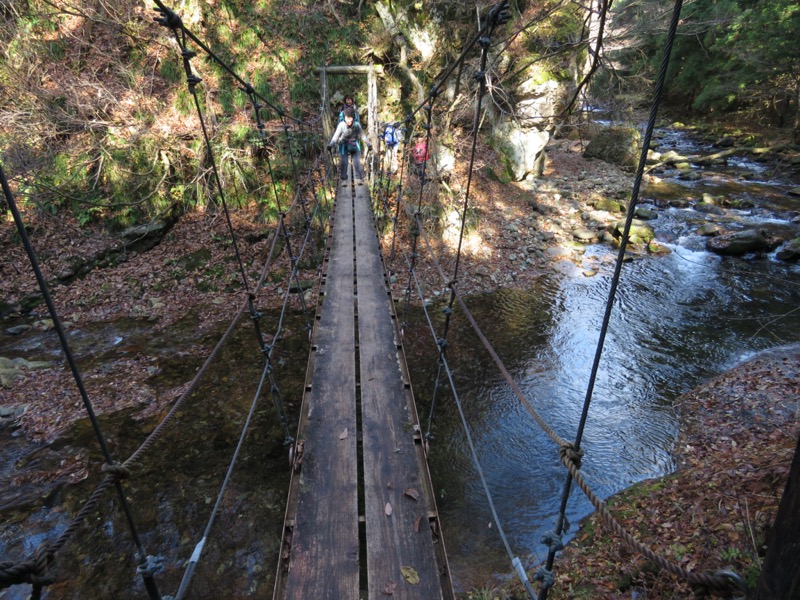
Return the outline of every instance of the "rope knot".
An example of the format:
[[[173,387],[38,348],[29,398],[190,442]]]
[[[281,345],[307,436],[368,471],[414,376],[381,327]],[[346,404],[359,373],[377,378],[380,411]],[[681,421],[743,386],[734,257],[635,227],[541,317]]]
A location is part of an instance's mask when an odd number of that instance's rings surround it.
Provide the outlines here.
[[[743,598],[747,591],[747,585],[740,575],[733,571],[727,570],[718,570],[711,572],[707,572],[699,575],[693,585],[693,596],[698,599],[711,595],[718,596],[724,598]]]
[[[542,590],[549,590],[553,586],[554,582],[554,576],[553,572],[545,567],[539,567],[536,571],[533,576],[533,581],[540,581],[541,583]]]
[[[561,535],[552,530],[551,530],[544,533],[540,539],[540,542],[548,547],[552,551],[556,552],[562,550],[564,546]]]
[[[104,463],[101,467],[101,471],[105,473],[116,481],[118,481],[129,478],[131,474],[130,469],[119,463],[108,464],[110,463]]]
[[[571,442],[564,442],[561,446],[559,452],[562,461],[567,460],[575,465],[579,469],[581,468],[581,464],[584,453],[583,449],[575,450],[574,444]]]

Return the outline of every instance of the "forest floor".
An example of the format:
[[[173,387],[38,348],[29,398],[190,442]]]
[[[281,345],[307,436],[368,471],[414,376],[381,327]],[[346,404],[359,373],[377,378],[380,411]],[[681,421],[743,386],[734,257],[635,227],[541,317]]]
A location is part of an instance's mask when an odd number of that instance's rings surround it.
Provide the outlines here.
[[[798,433],[800,349],[766,354],[721,375],[680,398],[676,404],[682,424],[676,451],[678,470],[667,478],[639,484],[610,500],[616,519],[640,540],[657,541],[650,549],[689,570],[733,569],[752,584],[759,571],[760,560],[785,482]],[[158,245],[144,253],[125,255],[114,264],[52,288],[55,304],[67,327],[132,317],[151,320],[156,328],[168,328],[192,310],[203,330],[227,321],[246,300],[223,214],[196,212],[184,215]],[[468,293],[506,287],[527,287],[544,272],[557,267],[565,257],[545,252],[525,254],[530,260],[521,264],[522,248],[530,244],[510,222],[525,222],[534,206],[540,226],[537,242],[552,246],[570,243],[588,202],[599,194],[620,198],[630,189],[631,177],[602,162],[584,160],[573,142],[563,141],[554,145],[544,177],[528,190],[484,177],[474,189],[482,239],[468,240],[459,290]],[[583,522],[574,539],[556,561],[552,598],[688,598],[692,590],[628,549],[592,516]],[[26,436],[39,443],[53,440],[68,424],[83,415],[83,406],[64,365],[23,373],[9,387],[0,389],[2,407],[26,406],[17,423]],[[82,227],[68,218],[30,210],[23,216],[47,280],[55,281],[79,259],[98,255],[114,241],[103,229]],[[178,396],[180,389],[142,393],[141,382],[147,379],[151,363],[135,356],[109,370],[97,367],[83,375],[98,414],[137,405],[143,416],[158,413]],[[35,292],[36,284],[12,224],[8,219],[0,232],[0,296],[13,306]],[[265,226],[255,225],[246,213],[232,214],[245,272],[255,282],[269,241]],[[288,265],[284,252],[275,269],[281,276],[270,276],[257,292],[257,304],[264,309],[282,302]],[[418,272],[429,295],[446,287],[435,267],[424,266]],[[468,596],[474,598],[524,597],[513,586],[502,589],[489,586]],[[454,264],[446,238],[439,244],[446,274]],[[50,328],[43,305],[33,310],[40,320],[34,327]],[[317,270],[311,265],[299,279],[315,279]],[[399,282],[392,292],[402,295]]]

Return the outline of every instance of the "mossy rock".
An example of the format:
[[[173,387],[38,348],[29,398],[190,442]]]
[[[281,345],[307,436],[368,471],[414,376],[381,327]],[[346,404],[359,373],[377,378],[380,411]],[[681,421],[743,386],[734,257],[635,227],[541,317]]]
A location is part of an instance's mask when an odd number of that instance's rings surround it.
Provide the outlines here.
[[[584,158],[595,158],[628,169],[635,169],[638,164],[641,142],[641,136],[637,129],[630,127],[608,127],[597,133],[588,144],[584,153]]]

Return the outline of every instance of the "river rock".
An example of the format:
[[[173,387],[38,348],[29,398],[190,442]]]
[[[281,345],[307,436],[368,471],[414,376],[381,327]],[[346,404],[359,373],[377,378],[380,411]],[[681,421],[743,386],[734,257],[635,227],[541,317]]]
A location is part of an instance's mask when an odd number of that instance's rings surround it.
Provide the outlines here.
[[[800,187],[795,187],[788,190],[788,194],[792,196],[800,196]]]
[[[680,171],[679,176],[678,174],[679,179],[686,181],[697,181],[701,179],[702,175],[698,171],[689,169],[685,169]]]
[[[698,212],[706,214],[722,215],[725,214],[725,210],[717,206],[703,201],[695,204],[694,209]]]
[[[635,215],[638,219],[645,220],[652,220],[658,218],[658,213],[654,210],[648,207],[638,206],[635,211]]]
[[[716,145],[723,148],[729,148],[735,146],[735,138],[730,136],[726,136],[716,141]]]
[[[768,249],[769,244],[767,238],[759,231],[753,229],[728,233],[707,239],[706,244],[706,248],[711,251],[721,255],[738,256],[754,252],[762,252]]]
[[[673,150],[669,150],[661,155],[661,161],[666,164],[670,165],[674,165],[681,162],[686,162],[687,159]]]
[[[614,200],[606,198],[601,198],[592,202],[592,206],[597,210],[603,210],[609,212],[616,213],[625,212],[625,207],[620,203]]]
[[[629,235],[629,242],[634,244],[639,243],[647,244],[651,240],[655,238],[655,234],[654,229],[643,221],[637,219],[633,219]],[[620,220],[615,224],[612,232],[614,237],[618,239],[622,236],[625,225],[625,220]]]
[[[10,327],[6,329],[6,332],[11,335],[19,335],[31,329],[31,326],[26,324]]]
[[[504,121],[496,126],[494,130],[494,136],[498,140],[500,153],[504,162],[515,181],[521,181],[528,175],[539,176],[544,166],[544,149],[549,139],[549,133],[535,128],[524,128],[516,123],[509,121]]]
[[[745,210],[754,208],[755,204],[752,200],[743,198],[739,198],[735,199],[727,199],[723,201],[723,205],[739,210]]]
[[[800,260],[800,236],[784,243],[783,245],[776,254],[776,258],[783,261],[794,262]]]
[[[475,269],[475,274],[481,277],[488,277],[490,273],[489,274],[489,269],[484,265],[478,265]]]
[[[7,368],[0,368],[0,385],[5,388],[11,388],[14,382],[23,376],[23,372],[21,369]]]
[[[696,231],[697,234],[704,237],[711,237],[719,235],[723,230],[721,226],[717,224],[711,223],[706,223],[699,227]]]
[[[598,240],[598,233],[585,228],[580,228],[573,231],[572,234],[575,240],[582,243],[590,243],[594,242]]]

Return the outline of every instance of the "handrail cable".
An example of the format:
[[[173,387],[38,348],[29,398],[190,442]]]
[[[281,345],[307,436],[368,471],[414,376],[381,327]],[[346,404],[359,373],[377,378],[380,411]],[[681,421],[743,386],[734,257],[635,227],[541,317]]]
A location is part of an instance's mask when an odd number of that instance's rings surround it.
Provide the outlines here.
[[[8,572],[8,583],[3,583],[5,586],[28,582],[30,578],[30,573],[45,568],[52,560],[52,555],[63,547],[94,508],[105,490],[121,476],[128,473],[161,436],[189,397],[234,330],[248,306],[249,298],[240,307],[228,328],[181,395],[168,413],[139,447],[126,461],[117,467],[121,474],[114,473],[110,467],[105,469],[108,473],[85,502],[82,508],[56,540],[47,547],[46,562],[42,551],[38,552],[39,558],[22,562],[16,565],[8,560],[0,564],[0,572]],[[278,232],[277,228],[273,233],[271,246],[256,287],[256,293],[262,286],[274,260]],[[148,556],[148,564],[140,567],[153,571],[158,567],[156,559]],[[289,213],[299,200],[296,196],[288,210]]]
[[[395,255],[395,247],[397,236],[397,228],[399,220],[399,213],[402,203],[403,205],[404,183],[405,179],[404,175],[407,171],[406,167],[409,161],[408,150],[408,139],[413,129],[412,127],[404,136],[403,143],[403,157],[400,163],[400,169],[398,177],[398,186],[396,196],[395,214],[392,220],[392,235],[391,248],[389,258],[389,266],[390,272],[393,272],[394,259]]]
[[[113,481],[136,549],[136,557],[139,564],[137,570],[142,576],[148,594],[152,600],[160,600],[161,597],[154,579],[155,560],[147,554],[137,529],[131,508],[120,481],[128,475],[114,460],[108,446],[65,332],[64,328],[43,275],[34,249],[31,243],[1,163],[0,164],[0,184],[6,199],[7,205],[13,216],[16,227],[42,294],[68,363],[99,446],[105,460],[103,469]],[[47,568],[52,564],[57,547],[53,544],[47,545],[43,543],[37,550],[37,558],[23,580],[32,584],[31,598],[36,599],[40,598],[44,586],[54,581],[46,575]],[[7,587],[5,580],[1,588]]]
[[[675,0],[673,13],[664,49],[662,61],[653,96],[649,118],[646,129],[623,232],[612,278],[586,392],[578,427],[573,445],[575,451],[580,452],[580,446],[587,419],[605,340],[620,278],[630,231],[636,207],[645,164],[668,67],[673,43],[680,17],[683,0]],[[568,502],[573,475],[568,473],[562,491],[560,508],[554,536],[560,537],[565,529],[566,517],[566,506]],[[543,569],[543,575],[549,583],[553,580],[551,574],[555,557],[559,544],[555,543],[549,547],[546,564]],[[546,600],[549,586],[543,584],[538,600]],[[608,6],[604,4],[600,22],[604,22]],[[598,56],[602,34],[598,40]]]
[[[266,376],[270,379],[271,394],[275,405],[279,420],[285,431],[284,446],[294,443],[294,439],[288,431],[288,424],[281,397],[280,392],[274,378],[274,370],[271,360],[271,355],[275,344],[280,338],[288,303],[289,291],[288,286],[283,298],[283,303],[275,333],[273,337],[274,343],[261,347],[265,360],[264,369],[248,416],[243,427],[237,447],[231,460],[214,508],[210,516],[204,535],[195,547],[177,593],[174,600],[182,599],[188,589],[200,558],[203,549],[207,541],[217,513],[229,481],[257,404],[261,394]],[[311,229],[309,229],[300,251],[300,256],[304,253]],[[259,281],[259,288],[263,281],[266,269]],[[273,239],[273,247],[278,235],[276,230]],[[244,310],[244,305],[239,313],[240,317]]]

